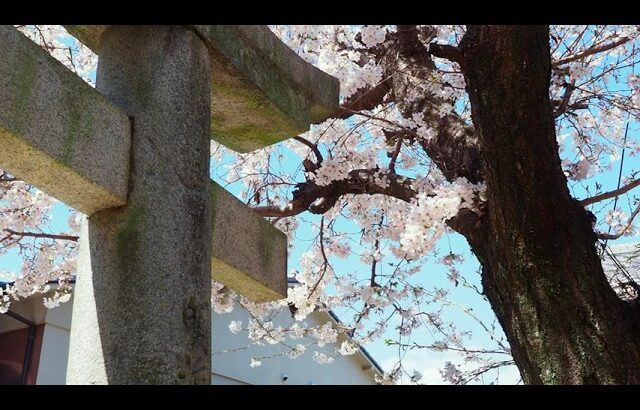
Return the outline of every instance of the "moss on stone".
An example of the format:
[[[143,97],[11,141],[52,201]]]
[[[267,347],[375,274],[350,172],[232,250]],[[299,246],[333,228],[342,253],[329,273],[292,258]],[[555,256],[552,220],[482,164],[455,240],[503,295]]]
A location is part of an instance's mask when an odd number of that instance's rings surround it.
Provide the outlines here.
[[[141,216],[141,212],[140,208],[136,207],[128,210],[129,212],[123,224],[119,227],[116,240],[118,265],[121,271],[131,273],[130,270],[135,269],[136,263],[135,263],[138,251],[139,251],[139,235],[140,237],[139,227]]]
[[[80,126],[81,116],[77,110],[78,109],[72,109],[69,116],[67,125],[65,129],[66,130],[64,142],[63,151],[62,163],[66,165],[70,165],[75,149],[77,136],[80,131]]]
[[[136,102],[140,107],[144,107],[148,106],[151,99],[151,94],[153,91],[147,77],[142,73],[138,73],[134,82],[134,86],[133,90],[134,96]]]
[[[19,137],[12,133],[0,128],[0,147],[13,155],[3,158],[3,166],[19,178],[26,180],[48,194],[64,202],[87,215],[92,215],[97,210],[124,205],[126,198],[117,196],[103,187],[80,174],[67,164],[62,161],[51,157],[34,148]],[[82,195],[77,194],[82,191]]]
[[[212,139],[238,152],[244,153],[253,151],[260,148],[271,145],[289,138],[298,134],[297,132],[270,131],[251,125],[243,125],[245,126],[230,127],[223,130],[213,129]]]
[[[255,302],[259,303],[283,299],[284,296],[266,286],[247,274],[238,270],[230,265],[219,259],[214,257],[212,260],[212,275],[213,279],[223,284],[229,288]]]
[[[29,111],[28,107],[32,102],[32,96],[34,92],[37,70],[37,56],[32,52],[19,53],[18,67],[12,71],[15,77],[9,82],[13,82],[18,90],[14,107],[14,122],[13,126],[17,133],[22,133],[27,114]]]
[[[273,144],[299,134],[307,129],[308,118],[300,119],[293,119],[280,110],[260,89],[241,78],[229,74],[225,68],[220,68],[214,75],[214,82],[212,90],[212,138],[239,152],[247,152]]]
[[[264,219],[260,219],[258,226],[258,246],[259,246],[258,250],[262,267],[263,266],[271,266],[273,254],[275,250],[275,243],[279,238],[275,238],[280,232]]]
[[[68,32],[81,42],[87,46],[93,51],[97,53],[99,49],[100,38],[108,26],[100,25],[64,25]]]
[[[219,194],[219,190],[223,189],[225,188],[220,187],[218,184],[213,181],[210,181],[211,191],[211,207],[212,211],[211,213],[212,217],[212,221],[211,225],[214,230],[215,228],[216,208],[216,204],[218,200]]]
[[[219,282],[254,301],[261,302],[282,299],[286,294],[286,283],[270,276],[271,274],[286,276],[286,235],[275,228],[266,220],[255,214],[230,193],[211,180],[212,222],[213,233],[212,272],[213,279]],[[242,212],[230,214],[242,218],[245,223],[248,217],[251,222],[251,228],[248,233],[244,228],[235,230],[233,221],[219,221],[216,225],[216,218],[218,213],[224,214],[235,207],[243,208]],[[243,256],[239,257],[233,248],[228,247],[224,235],[240,234],[244,241],[250,243],[251,255],[244,252],[238,252]],[[245,255],[251,262],[247,265]],[[220,247],[216,249],[216,242]],[[285,265],[281,264],[284,258]]]

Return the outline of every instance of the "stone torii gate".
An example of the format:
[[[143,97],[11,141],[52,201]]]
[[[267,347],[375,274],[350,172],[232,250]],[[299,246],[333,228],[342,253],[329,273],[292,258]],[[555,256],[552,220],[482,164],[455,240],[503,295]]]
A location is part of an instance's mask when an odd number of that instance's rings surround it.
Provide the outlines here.
[[[209,384],[211,370],[210,277],[257,301],[275,300],[286,295],[286,237],[209,178],[209,141],[212,137],[234,150],[245,152],[286,139],[307,129],[310,123],[324,120],[338,107],[338,81],[302,60],[264,26],[66,26],[70,32],[100,56],[95,90],[11,26],[0,26],[0,166],[89,216],[82,227],[67,377],[67,383],[126,384]]]

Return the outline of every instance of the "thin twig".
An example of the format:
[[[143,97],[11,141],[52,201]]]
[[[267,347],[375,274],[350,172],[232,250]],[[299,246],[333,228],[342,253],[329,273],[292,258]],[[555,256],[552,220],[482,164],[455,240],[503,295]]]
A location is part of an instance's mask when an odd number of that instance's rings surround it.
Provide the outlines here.
[[[2,230],[6,232],[11,236],[28,237],[49,239],[60,240],[65,240],[77,242],[79,238],[78,236],[66,235],[61,235],[41,233],[31,232],[21,232],[15,231],[11,229],[6,228]]]
[[[608,199],[613,198],[617,196],[625,193],[640,185],[640,179],[637,179],[618,189],[597,195],[586,199],[580,200],[580,204],[585,207],[592,204]]]
[[[553,63],[553,67],[557,67],[561,65],[581,59],[585,57],[612,49],[624,44],[630,40],[628,37],[623,37],[618,40],[601,46],[595,47],[591,47],[581,52],[571,56],[565,58]]]

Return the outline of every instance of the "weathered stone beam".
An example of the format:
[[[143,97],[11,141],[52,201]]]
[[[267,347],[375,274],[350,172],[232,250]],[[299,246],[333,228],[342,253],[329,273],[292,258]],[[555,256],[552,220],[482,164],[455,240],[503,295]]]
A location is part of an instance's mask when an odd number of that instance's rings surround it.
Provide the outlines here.
[[[209,47],[213,74],[212,109],[213,138],[236,151],[245,152],[290,138],[308,130],[309,124],[322,121],[331,115],[338,106],[339,90],[339,81],[305,61],[279,39],[268,27],[257,25],[200,25],[193,27]]]
[[[12,26],[0,26],[0,166],[85,214],[90,215],[102,209],[123,205],[126,201],[128,179],[130,138],[131,126],[126,114]]]
[[[203,39],[209,50],[212,73],[212,138],[237,152],[248,152],[292,137],[306,131],[311,123],[321,122],[332,114],[338,106],[339,90],[338,80],[306,62],[301,58],[265,26],[199,25],[190,27]],[[100,55],[100,36],[108,26],[65,26],[69,32],[95,52]]]
[[[212,271],[213,279],[223,284],[253,301],[262,302],[285,298],[287,294],[287,236],[219,185],[212,181],[212,213],[213,217],[212,230]]]

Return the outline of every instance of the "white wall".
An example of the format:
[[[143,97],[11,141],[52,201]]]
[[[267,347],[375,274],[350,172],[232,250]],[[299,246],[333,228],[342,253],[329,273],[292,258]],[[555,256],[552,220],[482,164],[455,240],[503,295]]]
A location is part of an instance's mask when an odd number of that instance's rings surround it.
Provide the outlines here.
[[[72,305],[71,301],[48,311],[45,320],[45,325],[42,346],[39,363],[37,380],[36,384],[65,384],[69,341]]]
[[[60,328],[52,325],[45,325],[44,335],[39,365],[38,369],[37,384],[54,385],[65,384],[69,339],[69,330]]]
[[[231,379],[251,384],[296,384],[303,385],[315,383],[319,385],[332,384],[374,384],[374,371],[370,364],[360,352],[350,356],[337,356],[332,363],[320,365],[313,360],[313,352],[318,351],[329,355],[334,353],[335,344],[323,347],[309,346],[303,355],[293,360],[284,355],[262,360],[262,366],[250,368],[251,357],[275,356],[287,349],[280,345],[252,346],[248,349],[237,350],[250,344],[245,330],[234,335],[229,331],[228,326],[232,320],[240,320],[245,328],[249,319],[248,313],[237,306],[232,313],[221,315],[213,315],[212,331],[214,335],[212,346],[212,370],[214,374],[211,384],[228,384],[226,379]],[[329,314],[317,312],[306,318],[309,325],[322,324],[330,320]],[[288,326],[291,322],[291,315],[288,309],[284,309],[273,322],[277,326]],[[307,344],[311,340],[299,339],[287,342],[293,346],[298,343]],[[289,377],[286,382],[282,381],[282,373]]]
[[[218,374],[212,373],[212,375],[211,384],[216,385],[246,385],[249,383],[247,383],[227,377]]]

